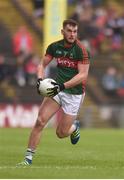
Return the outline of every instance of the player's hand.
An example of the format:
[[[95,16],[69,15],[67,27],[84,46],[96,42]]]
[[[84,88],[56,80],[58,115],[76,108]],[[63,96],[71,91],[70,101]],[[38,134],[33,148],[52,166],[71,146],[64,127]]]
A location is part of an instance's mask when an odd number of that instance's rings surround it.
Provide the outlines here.
[[[59,93],[59,92],[64,90],[65,88],[64,84],[60,84],[53,82],[50,83],[54,85],[54,87],[53,88],[49,88],[47,89],[48,93],[46,94],[50,97],[53,97]]]
[[[40,83],[43,79],[42,78],[38,78],[37,81],[37,86],[36,84],[38,94],[40,94],[39,88],[40,84]]]

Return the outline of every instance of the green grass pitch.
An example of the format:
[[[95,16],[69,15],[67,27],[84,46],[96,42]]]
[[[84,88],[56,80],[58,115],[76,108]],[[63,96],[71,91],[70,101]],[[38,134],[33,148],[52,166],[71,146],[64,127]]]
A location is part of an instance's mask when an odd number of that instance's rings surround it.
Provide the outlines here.
[[[124,130],[108,129],[81,129],[81,139],[77,145],[71,145],[69,138],[62,139],[58,139],[55,133],[55,129],[47,128],[44,130],[42,142],[40,144],[37,149],[32,166],[23,168],[17,168],[16,165],[18,162],[22,161],[24,156],[27,145],[28,137],[31,129],[2,129],[1,127],[0,132],[0,179],[33,179],[79,179],[77,178],[84,179],[105,179],[109,178],[116,179],[124,179]]]

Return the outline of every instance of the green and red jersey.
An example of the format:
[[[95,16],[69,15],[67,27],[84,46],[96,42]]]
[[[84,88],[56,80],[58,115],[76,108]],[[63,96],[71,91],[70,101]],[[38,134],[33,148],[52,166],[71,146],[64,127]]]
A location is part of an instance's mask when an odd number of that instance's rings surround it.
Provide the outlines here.
[[[46,51],[46,56],[51,56],[51,57],[56,59],[57,61],[57,75],[56,79],[57,83],[62,84],[60,83],[65,83],[65,82],[70,80],[71,79],[76,75],[78,74],[78,66],[77,66],[79,61],[81,61],[83,65],[84,64],[88,64],[90,63],[89,58],[90,60],[90,55],[87,49],[83,46],[79,40],[76,40],[71,47],[65,47],[64,42],[64,40],[60,40],[60,41],[55,42],[49,45]],[[64,90],[64,92],[71,94],[82,94],[84,91],[85,90],[85,86],[86,82],[82,82],[82,83],[71,88],[67,89]]]

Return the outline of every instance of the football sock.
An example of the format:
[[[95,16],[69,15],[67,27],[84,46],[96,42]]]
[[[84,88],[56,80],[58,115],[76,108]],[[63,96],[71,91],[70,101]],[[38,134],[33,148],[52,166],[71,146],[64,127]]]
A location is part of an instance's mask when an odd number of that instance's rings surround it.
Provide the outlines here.
[[[26,152],[25,159],[27,159],[31,161],[32,161],[34,153],[35,153],[35,151],[29,148],[28,148]]]

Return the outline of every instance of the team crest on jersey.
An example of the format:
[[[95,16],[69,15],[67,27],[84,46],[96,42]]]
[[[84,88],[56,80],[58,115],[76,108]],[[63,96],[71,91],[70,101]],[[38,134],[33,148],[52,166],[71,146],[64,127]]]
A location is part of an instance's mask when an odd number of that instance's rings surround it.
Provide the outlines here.
[[[61,55],[62,55],[62,51],[58,50],[56,50],[56,54]]]
[[[64,58],[73,59],[73,53],[69,53],[69,52],[64,50],[64,51],[59,50],[55,50],[57,51],[55,52],[58,57],[62,57],[63,55]]]

